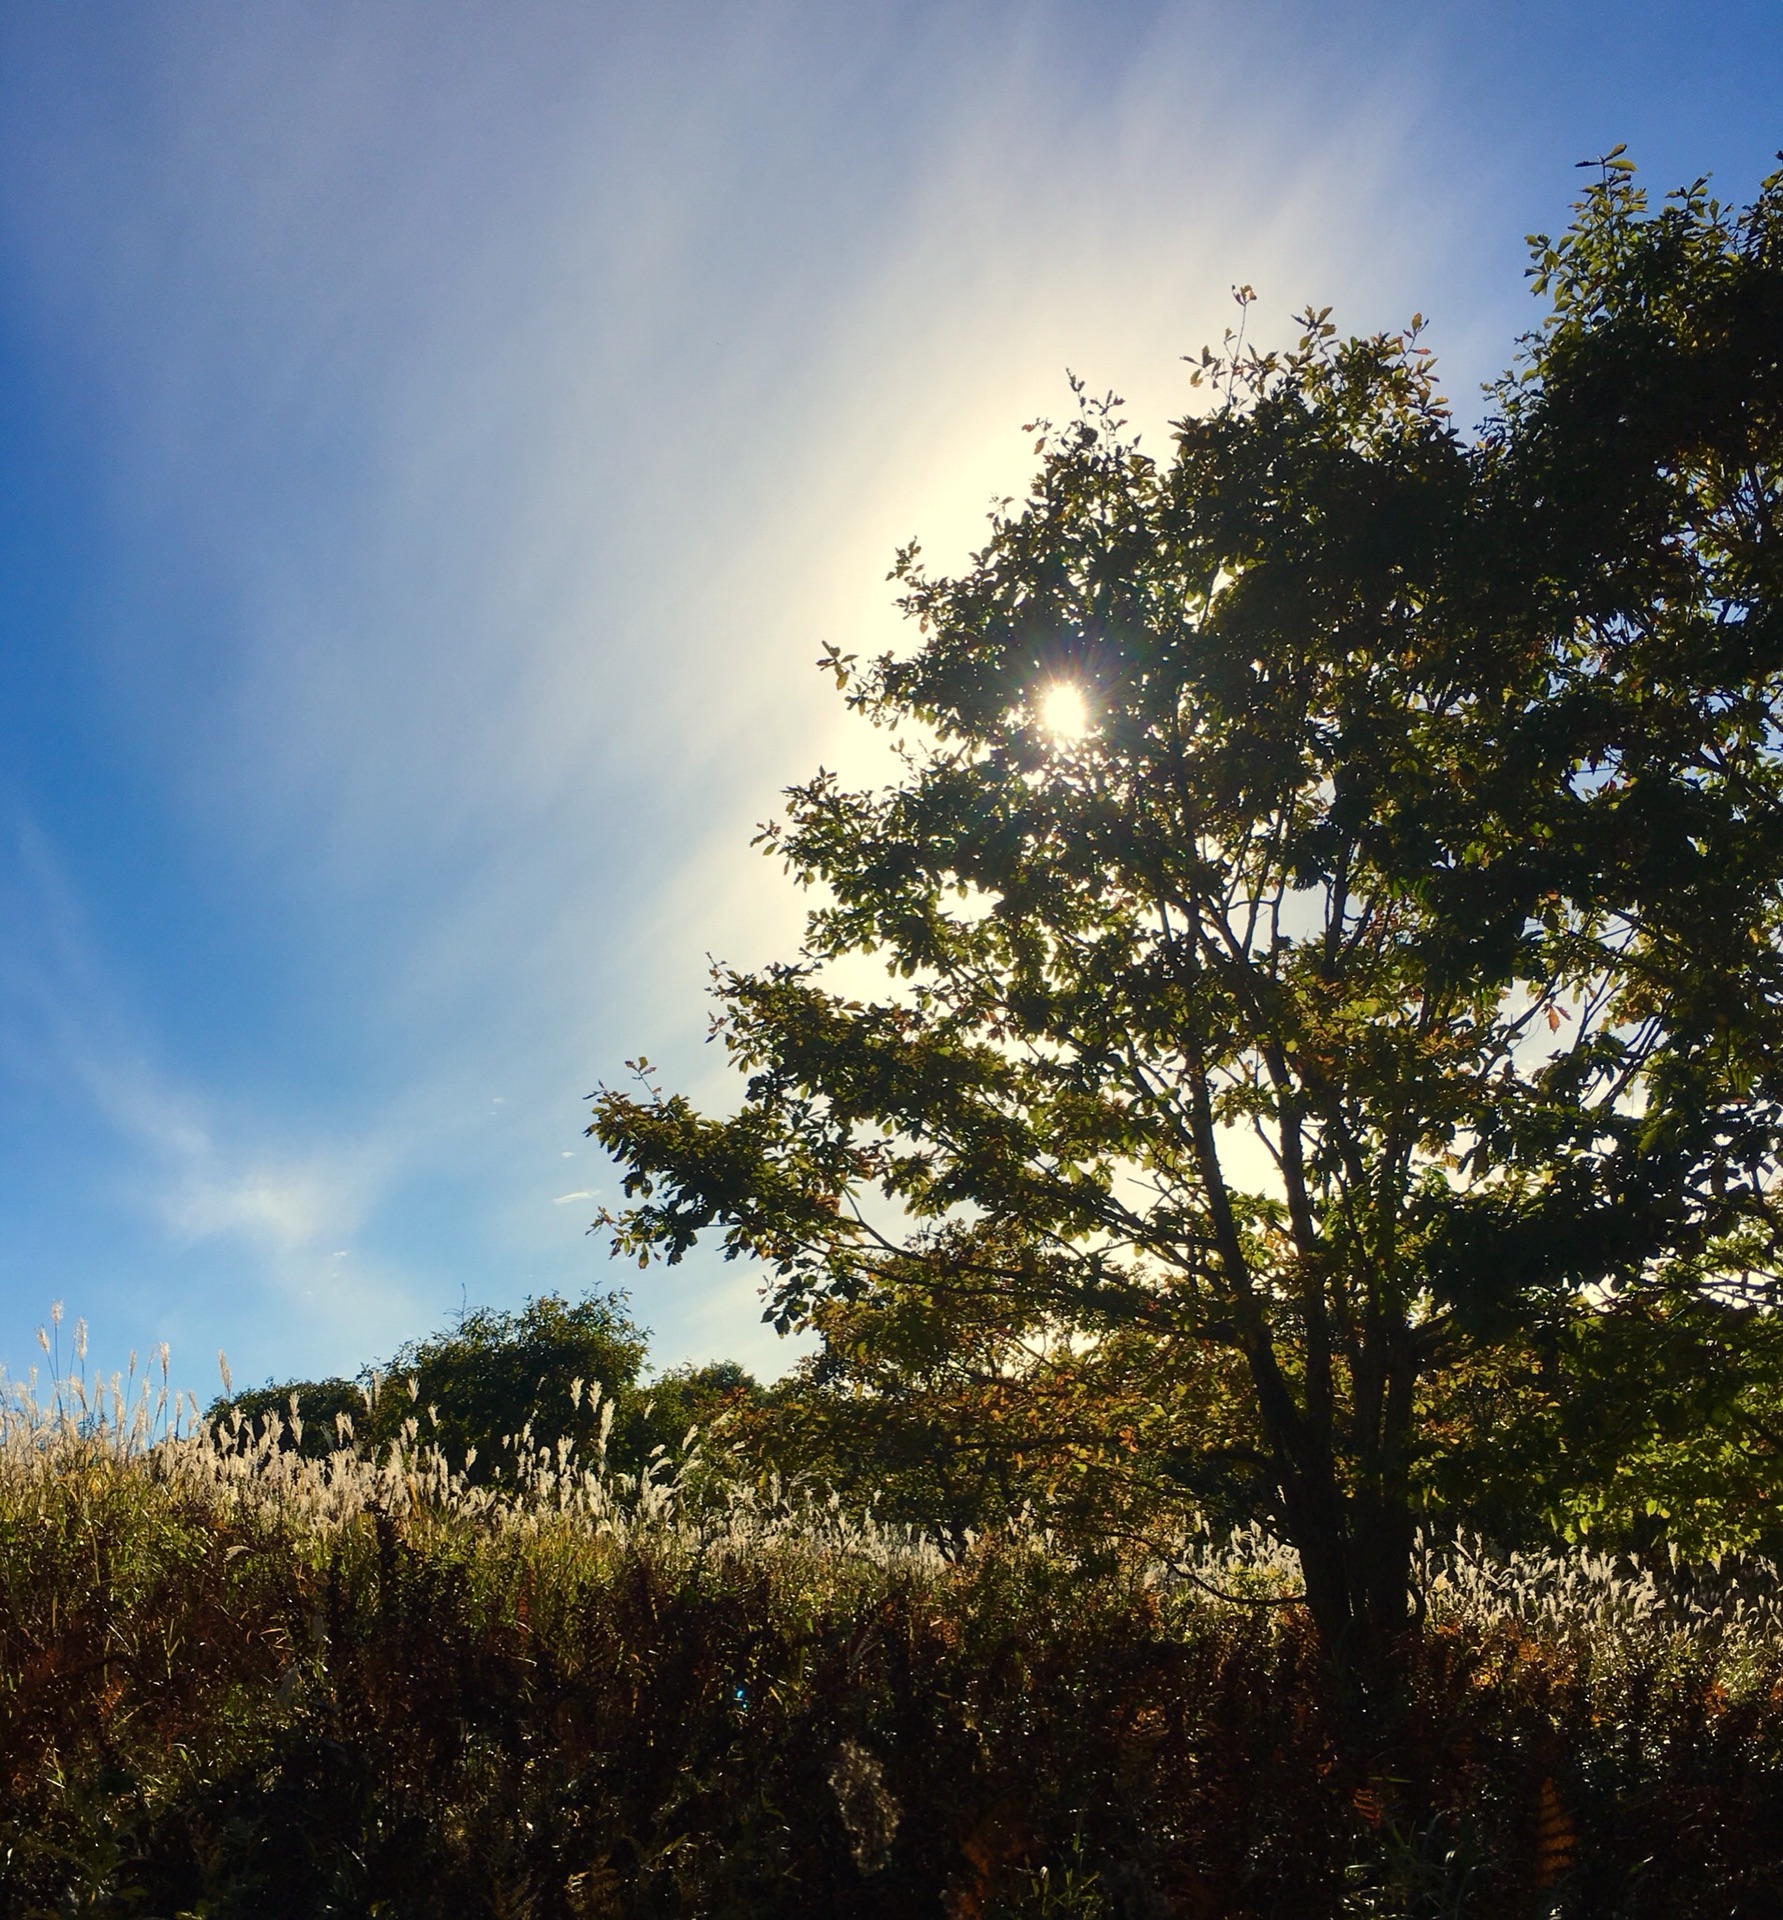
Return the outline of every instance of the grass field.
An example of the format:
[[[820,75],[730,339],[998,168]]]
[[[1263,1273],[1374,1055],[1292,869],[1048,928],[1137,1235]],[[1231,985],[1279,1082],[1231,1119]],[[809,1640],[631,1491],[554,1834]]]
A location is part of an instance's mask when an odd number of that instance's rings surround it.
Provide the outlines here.
[[[640,1482],[518,1442],[506,1491],[470,1488],[421,1442],[422,1413],[386,1457],[301,1458],[270,1427],[211,1430],[160,1386],[131,1395],[119,1387],[14,1395],[0,1449],[0,1911],[30,1915],[983,1916],[1668,1915],[1718,1920],[1783,1913],[1783,1596],[1766,1568],[1643,1571],[1580,1555],[1495,1562],[1455,1544],[1425,1556],[1422,1621],[1407,1634],[1407,1706],[1389,1758],[1358,1757],[1342,1740],[1288,1557],[1259,1535],[1083,1561],[1021,1524],[951,1556],[814,1502],[662,1462]]]

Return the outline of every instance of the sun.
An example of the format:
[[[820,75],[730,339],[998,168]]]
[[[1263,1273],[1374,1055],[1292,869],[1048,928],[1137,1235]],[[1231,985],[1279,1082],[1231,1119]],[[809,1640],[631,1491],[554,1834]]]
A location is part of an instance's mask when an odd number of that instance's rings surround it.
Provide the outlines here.
[[[1070,682],[1055,682],[1041,694],[1038,704],[1038,715],[1041,726],[1059,742],[1068,743],[1081,739],[1090,729],[1090,710],[1084,695],[1078,686]]]

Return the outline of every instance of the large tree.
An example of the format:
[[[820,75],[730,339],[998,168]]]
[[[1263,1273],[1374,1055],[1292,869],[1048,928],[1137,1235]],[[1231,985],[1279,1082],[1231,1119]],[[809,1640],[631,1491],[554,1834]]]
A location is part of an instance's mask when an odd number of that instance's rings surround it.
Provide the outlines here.
[[[1148,456],[1105,401],[1040,434],[1040,472],[959,578],[930,577],[913,546],[896,563],[916,646],[869,662],[826,654],[853,708],[901,735],[902,777],[867,793],[819,771],[765,838],[816,900],[797,959],[718,975],[719,1031],[748,1078],[739,1112],[713,1119],[654,1087],[601,1093],[592,1130],[627,1170],[614,1250],[677,1260],[709,1228],[730,1254],[764,1262],[782,1326],[821,1300],[1000,1291],[1013,1317],[1090,1342],[1141,1330],[1192,1368],[1219,1349],[1240,1360],[1269,1517],[1299,1551],[1309,1606],[1340,1668],[1366,1690],[1408,1617],[1414,1486],[1432,1380],[1595,1316],[1691,1303],[1734,1314],[1770,1301],[1783,1118],[1783,528],[1783,174],[1739,213],[1692,186],[1653,210],[1616,154],[1560,239],[1534,238],[1532,284],[1547,308],[1474,433],[1453,424],[1418,332],[1346,339],[1317,311],[1290,352],[1228,343],[1194,369],[1210,402],[1178,424],[1168,458]],[[848,998],[832,969],[860,953],[885,962],[881,997]]]

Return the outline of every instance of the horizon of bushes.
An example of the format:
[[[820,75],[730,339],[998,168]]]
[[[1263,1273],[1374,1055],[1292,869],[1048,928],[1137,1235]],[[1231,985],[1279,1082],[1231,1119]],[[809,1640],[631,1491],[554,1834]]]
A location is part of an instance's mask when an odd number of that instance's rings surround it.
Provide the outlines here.
[[[1029,1509],[1080,1550],[1200,1523],[1224,1529],[1269,1516],[1237,1384],[1202,1352],[1183,1352],[1148,1334],[1085,1348],[1045,1343],[997,1322],[940,1321],[927,1303],[907,1315],[887,1301],[831,1304],[814,1317],[820,1345],[772,1384],[728,1360],[649,1370],[648,1339],[624,1292],[529,1297],[518,1309],[473,1308],[356,1374],[228,1390],[210,1403],[207,1419],[280,1417],[284,1444],[321,1459],[348,1431],[360,1447],[388,1448],[408,1421],[476,1484],[511,1478],[513,1444],[524,1434],[634,1476],[698,1436],[702,1455],[759,1477],[808,1486],[952,1546]],[[1783,1556],[1783,1366],[1750,1326],[1726,1327],[1714,1318],[1628,1330],[1609,1320],[1569,1348],[1511,1348],[1447,1379],[1437,1421],[1444,1443],[1418,1463],[1423,1521],[1438,1530],[1476,1532],[1507,1553],[1573,1541],[1616,1553]],[[1642,1377],[1640,1397],[1604,1391],[1601,1378]]]

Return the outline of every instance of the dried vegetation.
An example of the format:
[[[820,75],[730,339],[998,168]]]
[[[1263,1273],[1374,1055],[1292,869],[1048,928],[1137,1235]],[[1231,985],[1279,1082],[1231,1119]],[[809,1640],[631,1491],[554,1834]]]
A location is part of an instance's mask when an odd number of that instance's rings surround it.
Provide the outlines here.
[[[1783,1912],[1783,1639],[1777,1584],[1764,1568],[1642,1571],[1588,1556],[1494,1560],[1460,1545],[1426,1553],[1418,1582],[1426,1613],[1407,1643],[1410,1706],[1389,1764],[1356,1759],[1339,1734],[1289,1556],[1256,1533],[1155,1558],[1087,1563],[1021,1526],[952,1554],[819,1503],[666,1460],[630,1479],[516,1436],[517,1471],[499,1489],[471,1485],[423,1442],[424,1408],[381,1458],[367,1458],[347,1429],[324,1460],[280,1444],[275,1422],[210,1429],[162,1385],[12,1394],[0,1455],[0,1910],[12,1915],[990,1916],[1661,1915],[1721,1920]]]

